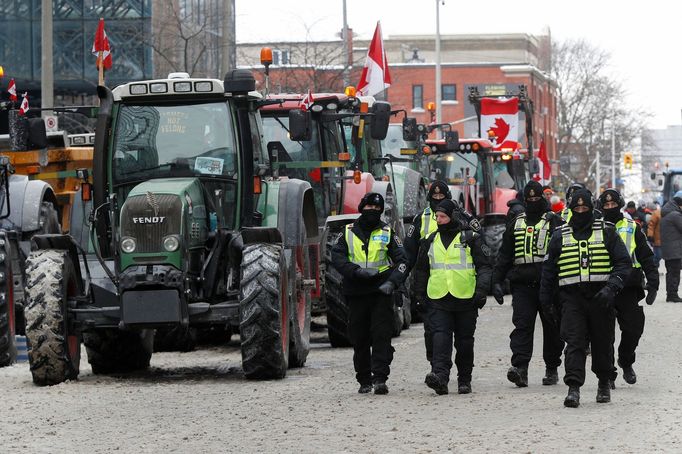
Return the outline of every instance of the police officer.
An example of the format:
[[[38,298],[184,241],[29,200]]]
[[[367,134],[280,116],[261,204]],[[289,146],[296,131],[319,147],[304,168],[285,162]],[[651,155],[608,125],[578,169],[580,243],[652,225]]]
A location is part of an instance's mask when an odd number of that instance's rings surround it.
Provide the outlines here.
[[[417,260],[420,243],[433,233],[437,231],[436,210],[439,204],[444,200],[452,200],[451,192],[448,186],[444,181],[436,180],[431,184],[427,197],[429,205],[425,208],[421,214],[415,216],[410,227],[408,228],[405,240],[405,250],[408,256],[409,264],[409,269],[412,269]],[[480,225],[475,217],[455,204],[455,209],[452,216],[461,224],[462,228],[469,228],[475,231],[480,231]],[[424,319],[424,336],[427,360],[431,363],[432,355],[432,341],[431,332],[428,324],[428,320]],[[415,305],[421,314],[424,312],[423,302],[419,298],[415,298]]]
[[[464,230],[455,217],[455,203],[449,199],[441,202],[436,210],[438,229],[421,244],[416,266],[416,292],[421,301],[425,301],[427,321],[432,331],[433,353],[430,372],[425,379],[426,384],[439,395],[448,393],[448,385],[452,361],[453,337],[456,350],[455,362],[458,372],[458,394],[471,393],[471,378],[474,356],[474,335],[478,310],[485,305],[492,271],[489,261],[489,250],[484,244],[481,236],[469,229]]]
[[[405,280],[407,269],[407,259],[401,241],[388,225],[381,221],[380,217],[384,209],[384,199],[379,193],[367,193],[359,203],[358,210],[361,214],[355,222],[346,226],[344,233],[340,235],[332,250],[332,263],[343,277],[343,290],[349,309],[348,332],[354,351],[353,361],[357,380],[360,384],[359,393],[370,393],[373,388],[375,394],[388,394],[387,382],[394,350],[391,344],[393,325],[393,304],[392,294]]]
[[[547,257],[543,265],[540,298],[542,309],[549,318],[556,318],[555,307],[552,303],[557,285],[561,312],[560,336],[566,342],[564,383],[570,387],[564,405],[568,407],[579,407],[580,388],[585,382],[586,345],[591,341],[592,371],[598,376],[598,388],[596,400],[601,403],[610,401],[610,382],[614,369],[614,353],[613,349],[615,324],[614,297],[623,287],[631,272],[632,263],[628,252],[612,224],[594,218],[592,195],[587,189],[578,189],[573,193],[569,204],[572,214],[569,222],[554,232],[550,241]]]
[[[558,367],[561,363],[563,344],[559,337],[558,329],[553,320],[549,320],[540,309],[539,290],[542,265],[552,233],[561,222],[560,218],[551,211],[542,191],[542,187],[537,181],[529,181],[523,190],[524,212],[520,214],[507,226],[493,275],[493,294],[498,304],[503,304],[504,298],[503,283],[506,277],[510,280],[512,295],[512,320],[514,328],[510,335],[510,346],[512,351],[511,366],[507,374],[508,380],[520,387],[526,387],[528,383],[528,365],[532,356],[534,331],[536,319],[539,311],[543,329],[543,357],[546,368],[545,376],[542,380],[543,385],[553,385],[558,383]]]
[[[568,223],[572,215],[572,211],[569,207],[571,198],[574,192],[581,189],[586,189],[585,185],[578,182],[574,182],[567,188],[566,193],[566,208],[559,214],[564,223]]]
[[[633,267],[629,277],[615,302],[618,323],[621,331],[621,338],[618,350],[618,364],[623,370],[623,379],[630,384],[634,384],[637,378],[632,365],[635,361],[635,351],[644,328],[645,318],[643,308],[637,303],[645,297],[643,282],[646,274],[646,302],[649,306],[654,303],[659,285],[658,269],[654,260],[654,255],[643,232],[634,220],[626,219],[621,211],[624,205],[624,199],[616,189],[606,189],[600,196],[599,200],[602,208],[603,219],[614,224],[617,231],[624,243],[633,263]]]

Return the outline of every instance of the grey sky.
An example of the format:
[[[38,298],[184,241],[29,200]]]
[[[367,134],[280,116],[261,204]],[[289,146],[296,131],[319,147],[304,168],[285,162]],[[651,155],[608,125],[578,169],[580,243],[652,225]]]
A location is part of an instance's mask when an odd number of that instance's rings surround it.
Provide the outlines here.
[[[504,1],[500,0],[464,1],[446,0],[441,6],[441,34],[472,33],[502,33],[507,32],[539,34],[545,26],[550,28],[554,39],[583,38],[612,54],[613,71],[629,91],[628,105],[643,107],[654,114],[649,126],[660,128],[682,122],[682,59],[679,47],[682,42],[682,8],[674,1],[652,0],[644,2],[621,2],[593,0],[550,1],[532,0]],[[330,39],[342,29],[342,0],[236,0],[238,42],[306,39],[306,25],[313,39]],[[347,0],[349,26],[362,38],[371,38],[377,20],[381,21],[384,35],[435,33],[435,0]]]

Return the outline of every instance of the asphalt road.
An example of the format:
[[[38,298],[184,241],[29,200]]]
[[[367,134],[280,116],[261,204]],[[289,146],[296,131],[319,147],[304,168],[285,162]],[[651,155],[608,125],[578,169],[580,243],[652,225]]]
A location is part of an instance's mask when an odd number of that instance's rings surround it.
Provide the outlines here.
[[[589,371],[579,409],[564,409],[565,385],[541,386],[544,366],[538,357],[532,360],[528,388],[518,389],[505,379],[510,357],[508,335],[512,327],[510,301],[499,307],[492,298],[480,313],[476,338],[476,356],[472,394],[437,396],[422,383],[428,370],[424,355],[422,325],[414,325],[393,342],[396,350],[387,396],[358,395],[352,365],[352,350],[329,348],[323,331],[314,332],[315,342],[305,368],[290,370],[285,380],[261,382],[245,380],[241,374],[239,345],[234,341],[225,347],[204,348],[190,353],[160,353],[153,356],[151,369],[142,373],[114,377],[93,375],[83,354],[80,380],[46,388],[32,386],[27,363],[0,369],[1,408],[0,443],[3,452],[124,452],[129,453],[188,452],[670,452],[682,452],[682,397],[680,331],[682,304],[664,303],[662,295],[653,307],[646,307],[647,323],[635,366],[639,383],[627,386],[620,376],[610,404],[596,404],[596,378]],[[536,352],[540,351],[540,332],[536,336]]]

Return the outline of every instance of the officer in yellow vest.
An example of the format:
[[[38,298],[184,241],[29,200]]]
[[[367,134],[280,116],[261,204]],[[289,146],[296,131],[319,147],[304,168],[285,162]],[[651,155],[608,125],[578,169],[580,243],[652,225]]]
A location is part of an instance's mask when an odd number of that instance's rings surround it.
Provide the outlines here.
[[[625,203],[624,199],[616,189],[606,189],[599,197],[603,219],[614,224],[617,231],[624,243],[633,262],[633,268],[623,290],[619,293],[615,303],[618,324],[621,331],[621,339],[618,348],[618,365],[622,368],[624,380],[629,384],[634,384],[637,379],[635,372],[632,366],[635,361],[635,350],[643,332],[645,320],[643,308],[637,303],[645,297],[643,282],[646,274],[646,302],[649,306],[654,303],[659,285],[659,279],[658,268],[655,263],[653,252],[644,234],[636,222],[630,219],[626,219],[621,211]]]
[[[359,393],[369,393],[374,389],[374,394],[388,394],[387,382],[394,350],[391,344],[393,328],[393,291],[401,285],[407,274],[407,259],[401,241],[388,225],[380,220],[384,209],[384,199],[379,193],[367,193],[359,203],[358,210],[361,214],[355,222],[346,226],[344,233],[340,235],[332,250],[332,264],[343,277],[342,288],[349,308],[348,333],[354,349],[353,359],[357,380],[360,384]]]
[[[560,336],[566,342],[564,383],[570,387],[564,405],[572,408],[579,406],[580,388],[585,381],[586,348],[591,341],[592,370],[598,377],[597,403],[610,402],[610,382],[614,369],[614,332],[615,328],[614,297],[624,286],[631,273],[632,262],[623,242],[611,223],[594,219],[592,195],[587,189],[578,189],[572,195],[569,207],[572,211],[570,222],[553,232],[543,267],[540,294],[540,303],[548,318],[556,318],[554,302],[557,286],[561,313]]]
[[[441,202],[436,210],[438,229],[421,244],[415,270],[416,295],[425,303],[428,323],[432,331],[433,351],[431,371],[426,377],[425,383],[439,395],[448,393],[448,385],[452,361],[453,337],[456,350],[455,362],[458,372],[458,394],[471,393],[471,382],[474,359],[474,334],[479,309],[485,305],[491,277],[490,253],[481,236],[471,230],[464,230],[455,217],[455,203],[449,199]]]
[[[539,312],[543,333],[543,357],[546,368],[545,376],[542,380],[542,385],[553,385],[558,383],[558,367],[561,363],[563,344],[559,337],[558,328],[553,321],[546,318],[540,307],[539,290],[542,267],[552,233],[561,222],[560,218],[552,212],[542,192],[542,186],[537,181],[529,181],[522,191],[525,211],[507,225],[493,275],[493,294],[498,304],[503,304],[504,299],[503,284],[506,277],[511,283],[512,303],[512,321],[515,329],[510,333],[511,366],[507,374],[508,380],[520,387],[528,387],[528,366],[532,356],[535,324]]]

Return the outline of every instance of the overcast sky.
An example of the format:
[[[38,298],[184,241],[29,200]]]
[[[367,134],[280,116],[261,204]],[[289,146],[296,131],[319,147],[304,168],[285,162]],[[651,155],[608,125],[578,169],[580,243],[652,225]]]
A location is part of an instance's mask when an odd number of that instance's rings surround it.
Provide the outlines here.
[[[623,83],[629,93],[628,105],[642,107],[654,114],[649,126],[659,128],[682,124],[682,14],[676,1],[650,0],[638,3],[591,0],[530,0],[504,1],[500,0],[464,1],[446,0],[440,6],[441,34],[474,33],[521,33],[540,34],[545,27],[549,27],[554,39],[582,38],[611,53],[614,73]],[[236,0],[237,42],[248,42],[278,40],[304,40],[307,27],[311,30],[313,39],[330,39],[342,29],[342,0]],[[435,0],[347,0],[348,24],[360,38],[371,38],[377,20],[381,21],[384,36],[404,34],[435,34]]]

